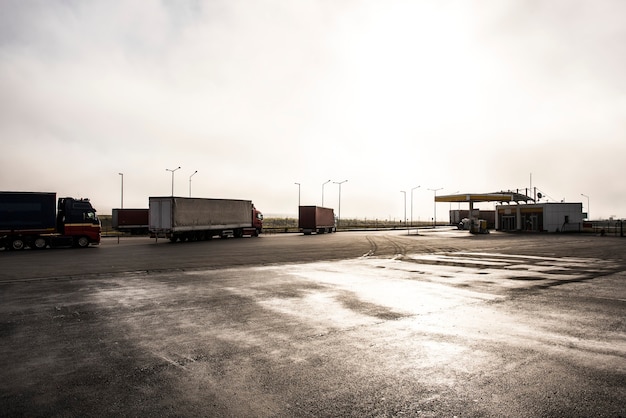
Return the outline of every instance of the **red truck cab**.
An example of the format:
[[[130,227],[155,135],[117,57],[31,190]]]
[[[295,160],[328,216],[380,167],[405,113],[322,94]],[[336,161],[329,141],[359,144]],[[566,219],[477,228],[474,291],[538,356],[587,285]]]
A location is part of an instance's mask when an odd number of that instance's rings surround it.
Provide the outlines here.
[[[63,236],[73,237],[74,246],[85,247],[91,244],[99,244],[101,240],[101,223],[96,214],[96,210],[92,206],[89,199],[76,199],[67,197],[58,199],[57,226],[57,232]]]
[[[257,236],[262,233],[263,221],[263,215],[260,211],[256,209],[254,205],[252,207],[252,225],[256,232],[255,235]]]

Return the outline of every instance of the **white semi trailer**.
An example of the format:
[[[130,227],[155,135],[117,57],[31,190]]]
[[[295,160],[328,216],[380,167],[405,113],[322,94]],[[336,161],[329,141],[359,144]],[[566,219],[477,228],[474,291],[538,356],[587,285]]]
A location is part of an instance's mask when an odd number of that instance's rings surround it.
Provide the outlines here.
[[[149,228],[151,236],[155,238],[167,238],[172,242],[206,240],[215,236],[224,237],[233,236],[237,238],[247,235],[258,236],[262,231],[262,225],[263,215],[256,209],[251,201],[247,200],[196,198],[174,197],[149,197]]]

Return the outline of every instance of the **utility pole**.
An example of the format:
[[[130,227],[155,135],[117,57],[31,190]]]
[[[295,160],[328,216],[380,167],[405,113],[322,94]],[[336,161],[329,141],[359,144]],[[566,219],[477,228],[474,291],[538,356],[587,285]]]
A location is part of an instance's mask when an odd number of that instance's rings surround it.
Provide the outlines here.
[[[435,189],[427,189],[434,192],[434,211],[433,224],[433,228],[437,227],[436,226],[436,195],[437,191],[444,189],[442,188],[439,188]]]
[[[326,182],[322,184],[322,202],[321,206],[324,207],[324,186],[328,183],[332,181],[330,180],[326,181]]]
[[[589,196],[581,193],[581,197],[582,196],[587,198],[587,208],[586,206],[587,212],[587,220],[591,220],[590,215],[590,209]]]
[[[192,178],[198,171],[196,170],[195,172],[190,175],[189,180],[189,196],[191,199],[192,195],[192,187],[191,189]]]
[[[172,173],[171,177],[172,177],[171,191],[171,195],[173,198],[174,194],[174,172],[180,169],[181,168],[180,166],[174,169],[167,169],[166,167],[166,171],[170,171]]]
[[[404,196],[404,216],[403,220],[406,228],[407,230],[407,234],[408,236],[409,232],[408,226],[406,220],[407,222],[406,211],[406,191],[400,191]]]
[[[301,189],[301,184],[296,182],[297,183],[293,183],[298,186],[298,207],[302,206],[301,205],[301,193],[300,195]]]
[[[123,173],[119,172],[121,173],[117,173],[121,176],[121,208],[123,209],[123,200],[124,192],[123,194],[124,188],[124,177]]]
[[[411,191],[411,211],[410,215],[411,219],[410,224],[411,228],[413,225],[413,191],[418,188],[420,188],[419,184],[418,186],[412,188]]]
[[[338,211],[338,224],[340,223],[341,217],[341,184],[346,182],[349,180],[343,180],[345,181],[337,182],[333,182],[334,184],[338,184],[339,188],[339,192]]]

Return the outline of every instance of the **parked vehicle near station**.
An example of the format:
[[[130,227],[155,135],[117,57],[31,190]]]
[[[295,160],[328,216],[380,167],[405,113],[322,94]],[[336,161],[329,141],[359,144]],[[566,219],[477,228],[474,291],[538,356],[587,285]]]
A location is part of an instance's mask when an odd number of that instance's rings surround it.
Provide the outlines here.
[[[468,218],[464,218],[458,223],[457,228],[460,230],[470,230],[471,226],[471,220]]]
[[[86,247],[92,244],[99,244],[101,237],[101,224],[89,199],[75,199],[70,197],[56,198],[56,193],[46,192],[0,192],[0,248],[18,250],[26,248],[41,249],[49,247],[67,246]]]
[[[114,208],[112,211],[112,228],[123,233],[129,233],[132,235],[147,235],[149,232],[149,209],[129,208]]]
[[[299,230],[306,235],[309,235],[315,232],[319,234],[328,232],[329,233],[336,232],[336,222],[333,208],[328,208],[316,206],[299,206]]]
[[[174,197],[149,197],[149,228],[152,238],[167,238],[172,242],[206,240],[216,236],[224,238],[229,237],[257,236],[262,233],[263,214],[256,209],[250,200]]]

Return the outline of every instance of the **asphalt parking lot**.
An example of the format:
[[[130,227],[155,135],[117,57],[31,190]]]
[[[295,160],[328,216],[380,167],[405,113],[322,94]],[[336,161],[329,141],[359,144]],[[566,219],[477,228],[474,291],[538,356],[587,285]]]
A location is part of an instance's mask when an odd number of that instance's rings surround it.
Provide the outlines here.
[[[452,230],[407,235],[404,231],[339,233],[319,236],[282,235],[192,243],[153,242],[145,238],[108,239],[98,248],[11,252],[0,252],[0,377],[0,410],[3,416],[210,416],[295,417],[324,416],[626,416],[626,239],[580,235],[499,235],[475,236]]]

